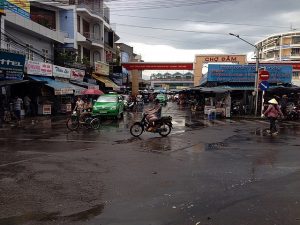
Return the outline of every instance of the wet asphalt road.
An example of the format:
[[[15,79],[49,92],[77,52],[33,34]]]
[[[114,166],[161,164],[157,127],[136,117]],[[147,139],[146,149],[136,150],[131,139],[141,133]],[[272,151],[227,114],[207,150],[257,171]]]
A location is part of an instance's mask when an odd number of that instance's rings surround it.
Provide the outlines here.
[[[119,225],[230,225],[289,225],[300,224],[300,140],[300,122],[281,122],[280,127],[280,134],[275,137],[265,135],[263,131],[268,125],[267,121],[255,120],[225,120],[210,122],[191,114],[171,103],[164,108],[165,113],[174,117],[174,129],[169,137],[163,138],[156,134],[145,133],[139,138],[132,138],[129,133],[129,125],[140,117],[140,113],[127,113],[122,121],[104,120],[100,131],[89,131],[82,129],[78,132],[68,132],[63,120],[53,121],[40,121],[37,125],[27,126],[23,129],[12,129],[0,130],[0,225],[31,224],[52,225],[56,224]],[[185,127],[185,123],[196,120],[198,126],[194,128]]]

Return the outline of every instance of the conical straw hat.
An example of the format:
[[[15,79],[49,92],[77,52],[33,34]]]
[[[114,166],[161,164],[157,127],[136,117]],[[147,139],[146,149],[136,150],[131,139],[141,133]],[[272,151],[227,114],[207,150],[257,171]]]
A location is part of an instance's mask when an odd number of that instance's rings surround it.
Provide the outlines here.
[[[272,98],[274,99],[269,100],[268,103],[272,104],[276,104],[277,106],[278,102],[277,103],[276,99]]]

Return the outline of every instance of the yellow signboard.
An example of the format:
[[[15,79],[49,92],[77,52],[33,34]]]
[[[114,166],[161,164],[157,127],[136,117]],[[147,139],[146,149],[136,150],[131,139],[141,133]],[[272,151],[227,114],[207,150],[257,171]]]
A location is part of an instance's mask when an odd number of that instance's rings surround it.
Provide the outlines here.
[[[95,62],[95,74],[105,75],[108,76],[109,74],[109,65],[105,63],[101,62]]]
[[[30,19],[30,4],[29,0],[4,0],[5,9],[13,12],[26,18]]]

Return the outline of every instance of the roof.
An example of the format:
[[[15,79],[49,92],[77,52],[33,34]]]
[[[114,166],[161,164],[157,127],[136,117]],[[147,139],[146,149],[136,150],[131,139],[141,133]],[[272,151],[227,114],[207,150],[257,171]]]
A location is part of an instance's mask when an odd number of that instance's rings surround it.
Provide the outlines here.
[[[56,95],[62,95],[71,94],[80,95],[81,91],[85,90],[85,88],[80,87],[67,82],[64,82],[52,79],[51,77],[35,76],[29,76],[30,79],[38,81],[43,81],[47,82],[45,85],[54,89],[55,96]]]

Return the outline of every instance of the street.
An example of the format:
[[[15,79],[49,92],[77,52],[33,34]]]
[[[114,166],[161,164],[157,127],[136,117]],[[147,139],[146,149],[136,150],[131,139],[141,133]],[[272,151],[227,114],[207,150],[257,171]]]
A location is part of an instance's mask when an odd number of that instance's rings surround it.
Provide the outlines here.
[[[268,120],[254,119],[227,119],[210,121],[191,114],[174,103],[169,103],[163,109],[163,115],[169,115],[173,117],[174,128],[169,136],[164,138],[152,133],[143,133],[140,138],[133,138],[129,132],[130,125],[141,117],[141,112],[127,112],[122,120],[114,121],[107,119],[103,120],[100,130],[87,130],[83,127],[77,132],[69,132],[65,125],[65,120],[52,121],[46,120],[35,126],[28,126],[22,129],[10,129],[0,130],[0,225],[52,225],[56,224],[79,225],[201,225],[296,225],[300,224],[300,165],[299,161],[300,155],[299,147],[300,121],[284,121],[279,123],[280,130],[278,136],[268,136],[264,131],[269,125]],[[198,126],[185,126],[194,123]]]

